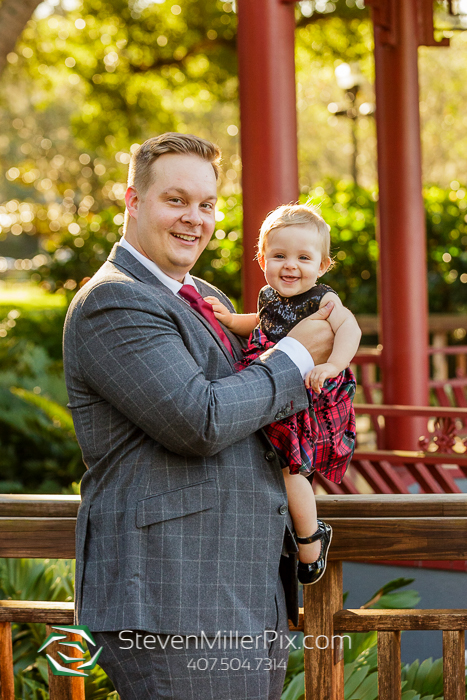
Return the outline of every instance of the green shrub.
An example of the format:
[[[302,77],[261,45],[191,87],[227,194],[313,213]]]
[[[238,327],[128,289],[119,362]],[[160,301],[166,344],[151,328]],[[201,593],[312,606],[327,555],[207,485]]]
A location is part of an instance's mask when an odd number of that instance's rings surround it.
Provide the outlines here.
[[[71,417],[65,408],[67,398],[61,355],[61,340],[65,306],[40,310],[33,304],[23,303],[8,311],[3,306],[2,325],[7,334],[0,344],[0,474],[0,492],[28,492],[59,493],[73,482],[80,479],[84,469],[79,448],[76,442]]]
[[[74,562],[68,560],[0,559],[0,599],[54,601],[73,601]],[[44,654],[38,656],[37,652],[46,637],[45,624],[12,624],[14,674],[15,680],[15,696],[24,700],[49,700],[48,683],[48,665]],[[96,666],[85,680],[86,700],[116,700],[113,686],[101,668]]]
[[[332,253],[337,265],[322,280],[335,288],[344,302],[357,314],[377,314],[377,267],[379,252],[376,240],[376,211],[377,191],[363,189],[350,182],[327,180],[310,193],[312,202],[320,206],[323,217],[331,227]],[[433,186],[426,186],[423,192],[426,216],[429,313],[467,313],[467,187],[446,190]],[[308,197],[302,196],[301,200],[306,201]]]

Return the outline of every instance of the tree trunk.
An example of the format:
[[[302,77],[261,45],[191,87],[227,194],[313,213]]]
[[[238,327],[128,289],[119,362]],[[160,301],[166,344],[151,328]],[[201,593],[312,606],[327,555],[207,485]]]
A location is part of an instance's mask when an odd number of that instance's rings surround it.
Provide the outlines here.
[[[42,0],[3,0],[0,6],[0,77],[7,63],[7,55],[14,50],[16,43],[22,32],[27,22],[36,8]]]

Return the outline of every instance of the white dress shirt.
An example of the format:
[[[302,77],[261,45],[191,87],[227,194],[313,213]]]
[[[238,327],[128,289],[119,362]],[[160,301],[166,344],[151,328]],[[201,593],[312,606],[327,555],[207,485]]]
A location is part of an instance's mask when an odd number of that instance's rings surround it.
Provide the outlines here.
[[[183,283],[180,282],[166,275],[154,262],[137,251],[125,238],[121,238],[119,245],[125,249],[130,253],[143,265],[151,272],[167,287],[175,294],[178,294],[183,284],[187,284],[191,285],[196,289],[196,285],[190,273],[186,273]],[[290,337],[285,337],[276,344],[275,349],[282,351],[291,359],[301,372],[303,378],[314,368],[314,361],[305,346],[295,339]]]

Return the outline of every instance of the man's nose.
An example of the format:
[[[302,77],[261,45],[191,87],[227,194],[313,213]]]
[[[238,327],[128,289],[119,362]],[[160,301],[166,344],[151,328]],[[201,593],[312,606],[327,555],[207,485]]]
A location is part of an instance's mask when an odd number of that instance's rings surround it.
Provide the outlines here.
[[[192,205],[185,211],[181,219],[185,223],[190,224],[193,226],[197,226],[202,224],[202,219],[200,215],[199,210],[197,205]]]

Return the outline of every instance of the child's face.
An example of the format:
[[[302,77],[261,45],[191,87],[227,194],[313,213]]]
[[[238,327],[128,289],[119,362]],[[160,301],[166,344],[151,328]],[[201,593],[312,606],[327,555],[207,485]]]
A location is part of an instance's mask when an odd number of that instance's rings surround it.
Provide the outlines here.
[[[295,225],[275,230],[270,233],[266,241],[264,257],[259,257],[259,262],[264,272],[267,283],[285,297],[291,297],[307,291],[315,285],[317,280],[327,269],[330,263],[329,257],[322,259],[321,244],[318,232],[312,225]]]

